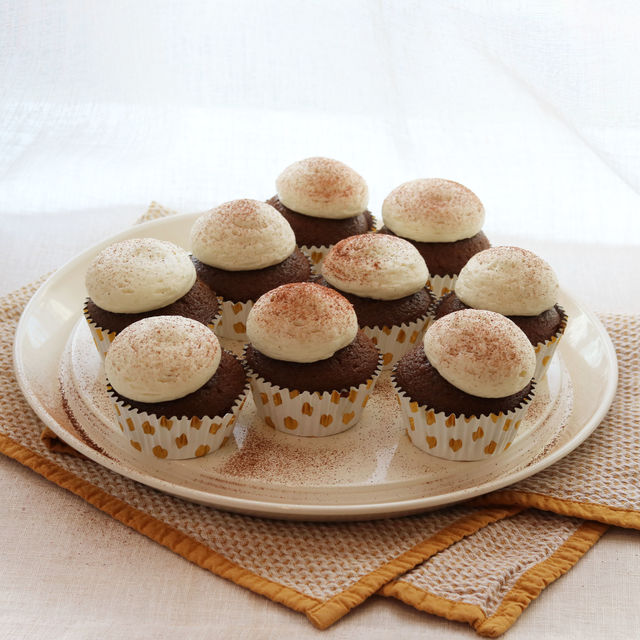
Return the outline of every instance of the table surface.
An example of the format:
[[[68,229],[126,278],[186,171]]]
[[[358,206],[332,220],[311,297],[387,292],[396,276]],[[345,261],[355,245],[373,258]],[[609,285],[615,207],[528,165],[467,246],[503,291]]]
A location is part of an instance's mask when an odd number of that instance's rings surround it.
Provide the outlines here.
[[[181,211],[199,211],[235,197],[266,198],[274,193],[274,177],[290,162],[312,154],[341,158],[362,173],[370,184],[371,210],[377,213],[386,194],[401,181],[436,175],[457,180],[476,190],[487,210],[485,230],[494,243],[512,243],[537,251],[555,268],[562,286],[595,311],[640,312],[640,83],[631,82],[640,53],[637,35],[639,9],[631,2],[605,14],[597,2],[563,3],[498,2],[494,3],[246,2],[96,2],[28,0],[0,5],[0,60],[0,295],[56,268],[89,245],[133,223],[152,199]],[[304,617],[201,570],[5,457],[0,456],[0,592],[0,638],[137,638],[282,637],[371,638],[404,637],[477,637],[467,626],[424,614],[396,601],[374,597],[326,632],[315,631]],[[635,638],[640,624],[640,533],[613,528],[570,572],[546,589],[507,634],[507,638]]]

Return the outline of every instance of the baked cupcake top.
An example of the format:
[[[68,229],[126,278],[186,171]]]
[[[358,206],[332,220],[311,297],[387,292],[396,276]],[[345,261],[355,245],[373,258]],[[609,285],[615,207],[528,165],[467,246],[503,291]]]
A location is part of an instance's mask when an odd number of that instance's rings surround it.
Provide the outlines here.
[[[510,316],[536,316],[553,307],[558,298],[559,286],[556,275],[546,261],[530,251],[516,247],[494,247],[478,253],[472,257],[461,271],[456,282],[456,294],[461,301],[469,307],[493,311]]]
[[[411,295],[424,288],[429,278],[429,273],[424,259],[413,245],[399,237],[379,234],[362,234],[347,238],[334,245],[323,262],[322,275],[327,282],[338,289],[361,297],[382,300],[394,300]]]
[[[471,395],[486,398],[501,398],[515,394],[528,385],[532,378],[536,367],[535,351],[526,336],[512,321],[500,314],[488,311],[470,309],[449,314],[433,323],[426,332],[423,342],[425,353],[429,361],[442,377],[457,388]]]
[[[314,362],[330,358],[337,351],[350,344],[355,338],[358,331],[358,321],[352,305],[336,291],[313,283],[293,283],[281,286],[264,294],[255,303],[248,316],[246,330],[250,343],[260,352],[275,359],[301,363]]]
[[[262,269],[282,262],[293,253],[296,245],[295,236],[288,222],[271,206],[263,202],[249,199],[241,199],[224,203],[197,218],[192,228],[190,238],[193,254],[199,261],[210,266],[230,271],[241,271]]]
[[[311,157],[291,164],[277,177],[276,186],[279,200],[285,206],[295,212],[318,218],[341,219],[353,217],[364,212],[368,204],[368,187],[362,176],[342,162],[324,157]]]
[[[105,373],[109,382],[117,393],[138,402],[149,403],[164,402],[181,398],[201,388],[215,373],[220,362],[222,350],[215,334],[204,325],[194,320],[177,316],[157,316],[138,321],[126,328],[115,337],[105,360]]]
[[[485,213],[482,203],[474,193],[463,185],[449,180],[439,179],[416,179],[402,184],[393,190],[383,202],[382,213],[384,224],[395,234],[419,242],[453,242],[475,236],[481,229],[484,221]]]
[[[85,283],[90,298],[99,307],[113,313],[139,313],[162,308],[171,304],[186,294],[193,286],[196,280],[196,271],[187,252],[173,243],[152,238],[135,238],[116,243],[105,248],[96,256],[87,269]]]

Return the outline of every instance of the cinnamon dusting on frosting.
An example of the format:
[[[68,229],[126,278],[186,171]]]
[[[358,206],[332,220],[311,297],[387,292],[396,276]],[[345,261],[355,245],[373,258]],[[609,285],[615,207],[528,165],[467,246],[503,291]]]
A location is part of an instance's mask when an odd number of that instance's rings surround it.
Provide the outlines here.
[[[402,184],[392,191],[385,200],[382,207],[382,215],[385,225],[397,235],[420,242],[453,242],[474,236],[481,230],[485,214],[484,207],[476,195],[468,188],[456,182],[442,179],[416,179]]]
[[[394,300],[414,294],[426,285],[429,275],[424,259],[413,245],[399,237],[383,234],[362,234],[344,239],[336,244],[330,251],[323,262],[322,275],[329,283],[342,291],[362,297],[384,300]]]
[[[352,217],[365,211],[368,203],[368,188],[363,178],[355,171],[343,163],[329,158],[312,157],[294,163],[286,168],[277,178],[276,184],[279,200],[292,211],[315,217],[340,219]]]
[[[336,291],[313,283],[293,283],[281,286],[261,296],[253,306],[247,320],[247,334],[250,341],[258,351],[272,358],[297,362],[313,362],[331,357],[339,349],[351,343],[355,338],[358,328],[356,315],[351,304]]]
[[[289,224],[279,212],[267,203],[249,199],[240,199],[224,203],[200,216],[195,222],[191,231],[191,244],[194,256],[201,262],[210,266],[231,271],[242,271],[260,269],[281,263],[295,251],[295,235]]]
[[[471,309],[452,313],[438,320],[430,326],[424,338],[424,350],[429,360],[444,379],[469,394],[481,397],[501,398],[517,393],[529,383],[535,370],[536,358],[533,348],[526,336],[512,321],[497,313]]]
[[[553,307],[557,301],[559,289],[557,277],[547,262],[532,252],[518,247],[494,247],[478,253],[470,259],[460,273],[456,285],[456,294],[463,303],[470,307],[489,310],[511,316],[536,316]]]

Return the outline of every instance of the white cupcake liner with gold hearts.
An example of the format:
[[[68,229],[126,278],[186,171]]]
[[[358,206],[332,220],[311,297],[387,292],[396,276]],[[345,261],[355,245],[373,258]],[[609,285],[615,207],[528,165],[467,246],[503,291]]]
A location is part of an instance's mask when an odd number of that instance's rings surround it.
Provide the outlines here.
[[[382,360],[383,370],[391,369],[396,362],[416,344],[421,340],[429,324],[431,316],[428,313],[414,321],[409,323],[404,323],[400,325],[376,327],[361,327],[362,331],[374,342],[380,351],[382,356]]]
[[[455,289],[455,283],[457,280],[457,275],[449,276],[451,275],[441,276],[432,274],[429,281],[432,292],[437,300]]]
[[[398,403],[401,409],[404,425],[411,442],[420,449],[436,457],[457,461],[470,461],[488,458],[507,450],[516,436],[521,422],[533,398],[535,389],[535,380],[529,394],[518,407],[508,412],[491,413],[490,415],[471,416],[457,415],[453,413],[437,412],[412,400],[398,385],[392,373],[392,383],[396,391]]]
[[[118,426],[131,447],[144,455],[151,456],[161,459],[186,459],[204,456],[217,450],[225,444],[232,432],[238,415],[244,404],[249,388],[248,383],[242,393],[236,400],[231,410],[222,416],[206,417],[169,417],[141,412],[120,400],[112,389],[111,385],[107,385],[108,394],[113,404]]]
[[[334,435],[349,429],[357,423],[371,395],[382,366],[380,358],[374,374],[361,384],[342,391],[309,392],[279,387],[268,382],[248,368],[249,378],[257,412],[267,425],[281,432],[291,435],[307,437],[320,437]]]
[[[92,319],[89,313],[87,306],[83,307],[83,314],[91,332],[94,343],[102,359],[104,360],[111,344],[115,338],[117,334],[116,332],[100,328]]]
[[[220,305],[220,315],[215,326],[215,332],[217,336],[236,340],[247,341],[246,326],[248,315],[254,303],[252,300],[244,302],[235,302],[219,297]]]
[[[299,247],[300,251],[307,257],[310,263],[312,275],[320,275],[321,273],[322,262],[332,247],[334,245],[312,246],[308,246],[304,245]]]
[[[549,340],[537,344],[534,348],[536,355],[536,367],[534,377],[539,383],[544,378],[560,339],[565,332],[568,320],[568,317],[563,308],[557,305],[560,311],[561,317],[561,325],[557,332]]]

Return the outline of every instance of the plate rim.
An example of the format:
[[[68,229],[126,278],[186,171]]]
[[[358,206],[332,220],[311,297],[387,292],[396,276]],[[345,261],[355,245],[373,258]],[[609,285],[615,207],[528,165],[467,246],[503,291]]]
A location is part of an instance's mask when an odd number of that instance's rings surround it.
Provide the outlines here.
[[[611,339],[598,317],[562,289],[562,296],[584,313],[595,328],[606,352],[612,375],[607,378],[602,401],[592,416],[574,437],[536,462],[502,478],[495,479],[478,487],[464,488],[445,494],[376,503],[354,504],[298,504],[228,496],[185,487],[141,472],[134,468],[123,467],[68,432],[48,411],[46,406],[32,388],[21,348],[26,332],[27,322],[37,304],[47,295],[49,289],[89,255],[114,242],[167,224],[197,218],[198,213],[172,215],[138,224],[89,247],[69,260],[46,279],[30,299],[22,312],[15,334],[13,350],[14,371],[21,391],[29,404],[41,420],[65,442],[93,461],[118,474],[173,496],[218,508],[261,517],[330,520],[340,519],[349,520],[395,517],[440,508],[493,492],[516,483],[547,468],[573,451],[594,431],[612,404],[618,384],[618,361]],[[79,307],[76,319],[82,314]]]

